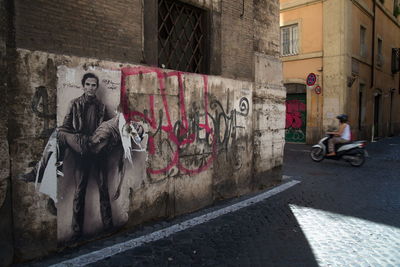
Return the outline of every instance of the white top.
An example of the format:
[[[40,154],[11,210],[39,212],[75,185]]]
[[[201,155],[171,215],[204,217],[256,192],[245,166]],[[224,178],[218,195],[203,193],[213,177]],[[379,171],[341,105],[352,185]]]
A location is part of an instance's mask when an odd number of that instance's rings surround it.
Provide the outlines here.
[[[350,127],[347,123],[344,129],[342,135],[341,133],[341,138],[342,138],[349,141],[351,140],[351,136]]]

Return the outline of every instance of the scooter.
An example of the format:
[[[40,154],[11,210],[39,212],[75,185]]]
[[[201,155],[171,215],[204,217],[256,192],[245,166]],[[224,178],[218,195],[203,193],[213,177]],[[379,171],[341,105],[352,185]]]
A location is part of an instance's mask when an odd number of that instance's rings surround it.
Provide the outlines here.
[[[366,146],[366,141],[357,141],[341,144],[336,144],[335,146],[336,156],[327,156],[328,152],[327,147],[328,149],[328,140],[334,136],[329,134],[322,138],[317,144],[312,147],[310,154],[312,161],[319,162],[326,158],[327,159],[339,160],[342,159],[350,163],[352,166],[359,167],[363,165],[368,154],[365,148]]]

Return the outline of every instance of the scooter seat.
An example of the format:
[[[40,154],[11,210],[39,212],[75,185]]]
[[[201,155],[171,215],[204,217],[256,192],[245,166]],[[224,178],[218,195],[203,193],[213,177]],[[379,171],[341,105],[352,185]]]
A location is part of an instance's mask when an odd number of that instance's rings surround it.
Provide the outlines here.
[[[338,151],[336,150],[343,146],[349,144],[353,143],[351,141],[347,141],[349,142],[343,143],[335,144],[335,150]]]

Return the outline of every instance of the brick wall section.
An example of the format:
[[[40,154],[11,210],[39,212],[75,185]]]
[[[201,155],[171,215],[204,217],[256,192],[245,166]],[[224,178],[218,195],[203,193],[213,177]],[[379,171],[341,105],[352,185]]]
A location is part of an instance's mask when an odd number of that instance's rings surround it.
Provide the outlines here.
[[[254,0],[254,51],[273,56],[279,56],[280,50],[280,39],[279,18],[279,14],[280,10],[279,1],[275,0]]]
[[[27,0],[15,0],[16,16],[16,39],[17,47],[22,48],[72,55],[114,60],[124,62],[140,62],[142,58],[142,33],[141,29],[142,19],[142,13],[141,0],[113,0],[112,2],[105,0],[88,1],[72,0],[65,1],[59,0],[48,1],[44,0],[31,1]]]
[[[243,13],[243,1],[222,1],[222,28],[221,30],[222,34],[222,76],[248,80],[253,80],[254,65],[253,46],[254,22],[253,13],[253,1],[245,0],[244,12],[243,17],[239,16]]]

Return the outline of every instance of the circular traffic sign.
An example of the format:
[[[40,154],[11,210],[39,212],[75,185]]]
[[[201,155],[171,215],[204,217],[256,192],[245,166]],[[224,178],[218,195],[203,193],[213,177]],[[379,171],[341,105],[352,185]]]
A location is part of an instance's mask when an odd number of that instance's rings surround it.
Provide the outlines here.
[[[307,77],[307,81],[306,82],[308,86],[313,86],[316,82],[317,78],[315,74],[314,73],[310,73]]]
[[[323,89],[319,86],[316,86],[315,89],[314,88],[316,94],[321,94],[322,90]]]

